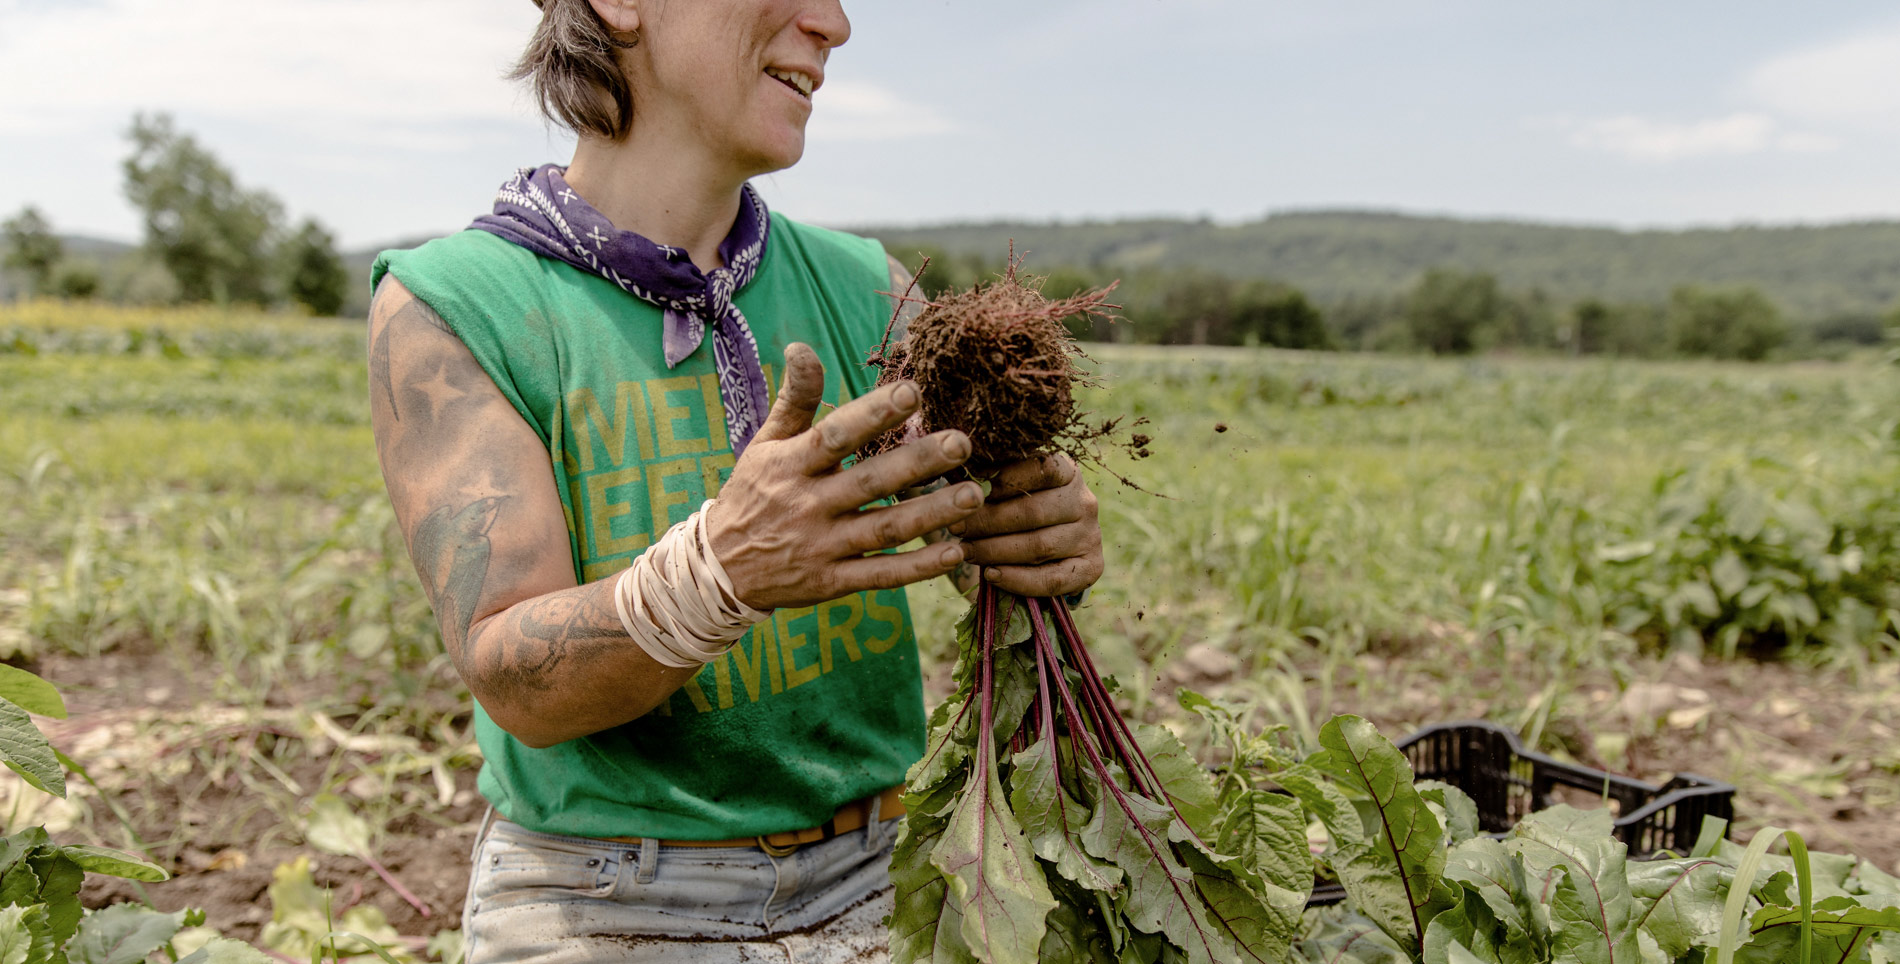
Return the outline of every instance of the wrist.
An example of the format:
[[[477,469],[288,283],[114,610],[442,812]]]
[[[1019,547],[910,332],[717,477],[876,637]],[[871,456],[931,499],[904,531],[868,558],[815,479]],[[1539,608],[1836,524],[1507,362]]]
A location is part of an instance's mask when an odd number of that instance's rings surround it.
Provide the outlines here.
[[[638,557],[614,584],[615,609],[627,634],[654,661],[673,668],[695,669],[720,658],[755,625],[770,616],[770,611],[753,609],[740,599],[714,548],[708,529],[713,500],[709,500],[686,521],[668,530],[647,552]]]

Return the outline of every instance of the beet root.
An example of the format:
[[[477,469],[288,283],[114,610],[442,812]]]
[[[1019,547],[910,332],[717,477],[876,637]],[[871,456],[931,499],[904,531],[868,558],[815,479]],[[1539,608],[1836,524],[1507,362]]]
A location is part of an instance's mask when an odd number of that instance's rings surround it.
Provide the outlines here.
[[[869,362],[880,367],[879,385],[907,378],[919,385],[922,408],[907,424],[877,437],[859,453],[863,458],[887,451],[914,437],[953,428],[970,436],[973,451],[966,467],[979,477],[1009,463],[1052,452],[1063,452],[1082,461],[1096,461],[1087,443],[1107,435],[1114,425],[1085,424],[1077,412],[1073,391],[1089,377],[1076,363],[1083,356],[1063,323],[1069,318],[1107,316],[1116,306],[1105,301],[1110,288],[1052,300],[1040,294],[1041,279],[1019,274],[1015,261],[994,281],[927,301],[902,342],[878,347]]]

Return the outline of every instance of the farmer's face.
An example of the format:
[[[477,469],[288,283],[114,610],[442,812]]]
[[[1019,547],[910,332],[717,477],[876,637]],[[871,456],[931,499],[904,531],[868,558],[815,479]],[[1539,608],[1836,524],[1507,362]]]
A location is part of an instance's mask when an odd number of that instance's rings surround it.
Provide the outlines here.
[[[640,5],[641,41],[626,53],[634,84],[636,134],[661,133],[684,148],[706,150],[709,161],[726,163],[746,176],[786,168],[802,157],[806,125],[830,50],[849,39],[850,24],[837,0],[650,0]],[[659,131],[640,131],[642,124],[658,125]]]

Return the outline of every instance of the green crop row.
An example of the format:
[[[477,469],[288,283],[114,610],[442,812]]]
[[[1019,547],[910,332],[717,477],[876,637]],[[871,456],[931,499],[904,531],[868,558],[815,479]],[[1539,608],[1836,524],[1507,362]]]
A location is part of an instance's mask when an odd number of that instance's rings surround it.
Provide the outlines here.
[[[1098,346],[1104,386],[1082,401],[1104,417],[1146,418],[1152,459],[1107,461],[1154,495],[1097,476],[1110,570],[1082,617],[1110,660],[1161,656],[1203,639],[1255,660],[1317,642],[1346,651],[1424,643],[1521,648],[1584,662],[1645,647],[1781,651],[1827,656],[1893,649],[1900,628],[1898,377],[1879,365],[1758,366],[1493,360],[1440,361],[1239,350],[1198,353]],[[208,651],[227,685],[255,695],[309,673],[359,680],[362,700],[391,702],[442,671],[438,644],[383,497],[367,424],[361,331],[264,321],[287,345],[313,330],[320,350],[77,352],[0,355],[0,534],[0,651],[155,646],[197,661]],[[135,330],[163,331],[176,346],[232,344],[259,334],[220,319],[155,319],[134,326],[0,318],[66,344],[101,344]],[[914,593],[925,648],[941,658],[958,601],[935,588]]]

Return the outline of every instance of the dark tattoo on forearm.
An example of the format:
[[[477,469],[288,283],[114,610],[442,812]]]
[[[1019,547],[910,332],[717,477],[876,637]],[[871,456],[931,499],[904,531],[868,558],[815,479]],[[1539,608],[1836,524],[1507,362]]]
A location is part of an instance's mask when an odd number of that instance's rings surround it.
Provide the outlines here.
[[[630,642],[616,612],[602,599],[607,590],[597,586],[585,586],[569,591],[551,594],[518,607],[511,615],[512,628],[524,643],[514,654],[513,665],[507,665],[502,652],[492,653],[490,670],[495,683],[539,691],[554,686],[553,674],[570,656],[583,663]]]
[[[440,626],[448,652],[459,661],[487,578],[492,548],[489,534],[507,496],[493,496],[475,500],[458,508],[445,505],[436,508],[418,524],[412,542],[412,555]]]

